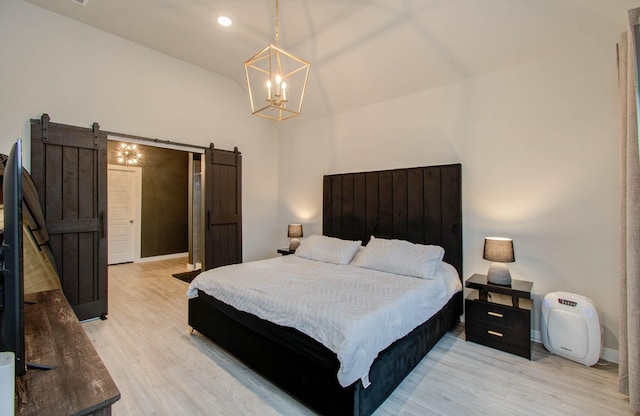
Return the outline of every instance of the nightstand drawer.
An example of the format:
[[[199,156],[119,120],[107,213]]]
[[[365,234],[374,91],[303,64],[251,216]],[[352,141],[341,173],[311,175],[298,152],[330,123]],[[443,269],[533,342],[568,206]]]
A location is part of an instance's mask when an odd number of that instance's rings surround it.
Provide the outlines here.
[[[530,310],[519,309],[503,305],[487,302],[466,299],[465,304],[465,321],[481,321],[491,325],[497,325],[525,331],[530,331]]]
[[[465,325],[466,340],[491,347],[499,349],[503,351],[512,353],[530,359],[531,355],[531,347],[529,334],[523,331],[501,326],[493,326],[475,322],[471,325]]]

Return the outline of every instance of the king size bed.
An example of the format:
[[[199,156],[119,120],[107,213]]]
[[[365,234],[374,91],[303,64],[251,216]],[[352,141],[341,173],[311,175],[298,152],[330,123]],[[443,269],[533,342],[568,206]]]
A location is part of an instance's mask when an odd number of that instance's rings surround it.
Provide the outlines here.
[[[323,235],[305,238],[295,255],[225,267],[201,273],[190,286],[189,325],[240,359],[253,369],[321,414],[332,415],[370,415],[392,392],[457,320],[462,313],[461,165],[457,164],[326,176],[323,185]],[[341,332],[332,333],[333,326],[355,333],[357,340],[353,341]],[[289,306],[295,296],[305,298],[303,306]],[[373,314],[360,313],[361,304],[369,304]],[[368,300],[367,289],[385,298]],[[241,298],[237,291],[249,293],[257,298]],[[319,317],[306,317],[316,310],[324,310]],[[395,297],[393,310],[386,298]],[[319,321],[329,321],[328,328]]]

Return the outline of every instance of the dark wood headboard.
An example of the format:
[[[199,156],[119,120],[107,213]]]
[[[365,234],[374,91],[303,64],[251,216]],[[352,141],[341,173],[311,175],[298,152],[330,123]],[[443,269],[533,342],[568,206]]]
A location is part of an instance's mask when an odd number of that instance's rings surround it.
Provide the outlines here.
[[[456,268],[462,281],[462,216],[461,193],[461,164],[435,166],[330,175],[323,176],[323,235],[352,240],[362,240],[365,245],[371,236],[406,240],[415,243],[439,245],[445,249],[444,260]]]

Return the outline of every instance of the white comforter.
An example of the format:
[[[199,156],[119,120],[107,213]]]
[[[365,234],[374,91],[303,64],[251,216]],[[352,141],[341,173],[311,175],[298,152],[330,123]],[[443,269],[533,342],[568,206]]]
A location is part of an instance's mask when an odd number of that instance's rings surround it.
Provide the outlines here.
[[[337,265],[304,259],[296,256],[284,256],[271,259],[221,267],[201,273],[192,281],[187,292],[188,297],[196,297],[198,289],[236,308],[277,324],[295,328],[313,338],[338,355],[340,366],[337,376],[340,384],[345,387],[360,379],[367,387],[369,369],[377,355],[396,340],[406,335],[440,309],[461,286],[457,273],[453,267],[443,262],[434,280],[397,275],[346,265]]]

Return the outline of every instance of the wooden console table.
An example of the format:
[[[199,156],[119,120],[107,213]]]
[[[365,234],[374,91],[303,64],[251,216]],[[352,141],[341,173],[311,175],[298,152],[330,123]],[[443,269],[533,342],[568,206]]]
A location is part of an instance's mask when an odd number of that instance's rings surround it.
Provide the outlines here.
[[[28,370],[26,375],[16,379],[18,402],[16,408],[16,415],[88,415],[105,416],[111,414],[111,406],[121,397],[118,389],[61,290],[52,290],[25,295],[25,300],[36,304],[25,304],[25,345],[27,362],[57,366],[52,370]]]

